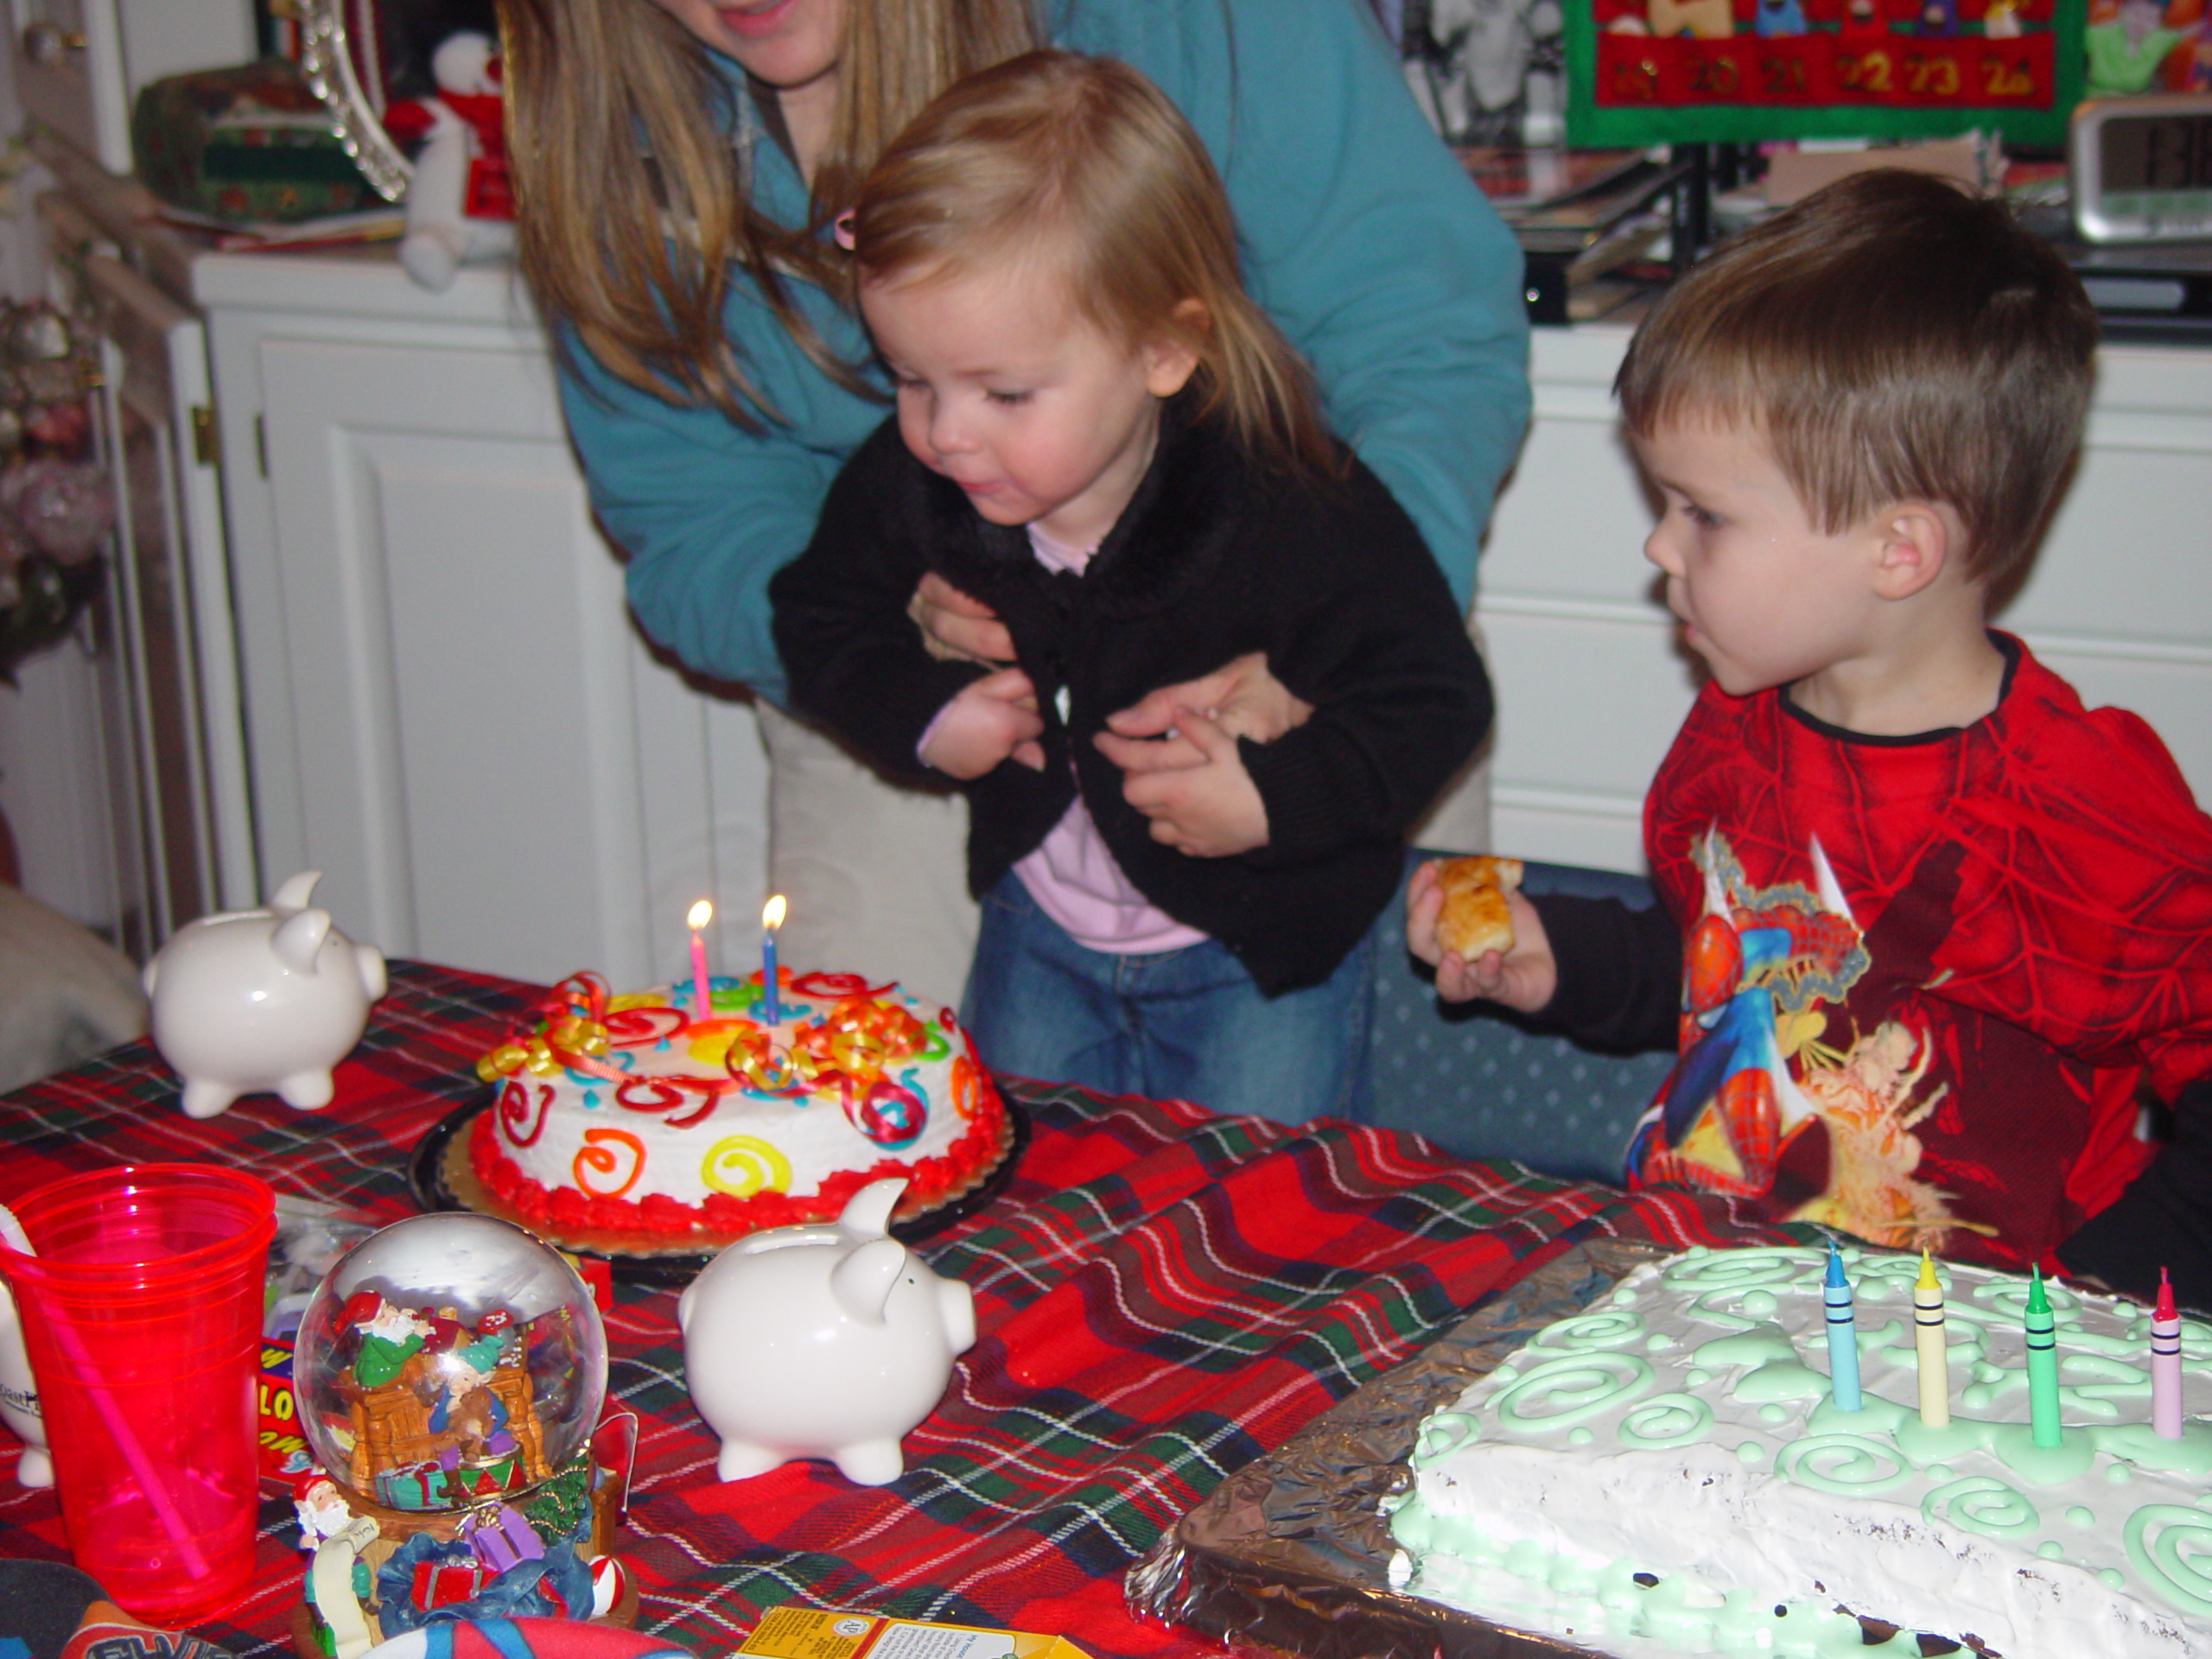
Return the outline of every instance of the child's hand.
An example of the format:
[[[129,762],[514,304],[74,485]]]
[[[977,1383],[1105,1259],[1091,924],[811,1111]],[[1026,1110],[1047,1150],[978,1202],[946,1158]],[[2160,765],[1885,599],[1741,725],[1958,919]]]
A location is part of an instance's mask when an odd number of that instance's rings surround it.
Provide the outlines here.
[[[1197,708],[1232,737],[1247,737],[1256,742],[1270,742],[1305,722],[1314,710],[1274,677],[1264,652],[1249,652],[1199,678],[1158,689],[1128,708],[1109,715],[1105,723],[1120,736],[1139,738],[1168,737],[1179,708]],[[1200,757],[1193,750],[1183,754],[1184,764],[1198,764]]]
[[[923,762],[963,782],[981,777],[1009,757],[1031,769],[1042,770],[1046,760],[1038,739],[1044,728],[1031,681],[1020,668],[1008,668],[969,683],[949,703],[918,751]]]
[[[1443,900],[1433,861],[1417,868],[1408,888],[1407,944],[1413,955],[1436,968],[1436,988],[1441,999],[1455,1003],[1483,997],[1522,1013],[1536,1013],[1549,1003],[1557,988],[1557,969],[1540,915],[1533,905],[1517,891],[1506,894],[1515,938],[1510,952],[1487,951],[1471,963],[1441,946],[1435,934]]]
[[[1151,837],[1191,856],[1224,857],[1267,845],[1268,830],[1264,804],[1242,760],[1236,739],[1207,716],[1185,707],[1173,710],[1178,741],[1157,742],[1101,732],[1093,740],[1103,754],[1125,772],[1123,794],[1130,804],[1151,821]]]

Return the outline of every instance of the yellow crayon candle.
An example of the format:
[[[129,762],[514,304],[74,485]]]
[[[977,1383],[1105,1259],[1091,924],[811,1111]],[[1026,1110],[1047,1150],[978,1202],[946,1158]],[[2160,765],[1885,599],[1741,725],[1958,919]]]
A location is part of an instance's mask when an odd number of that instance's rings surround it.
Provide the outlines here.
[[[1913,1288],[1920,1419],[1923,1425],[1933,1429],[1945,1427],[1949,1422],[1948,1376],[1945,1334],[1944,1297],[1928,1251],[1923,1249],[1921,1269]]]

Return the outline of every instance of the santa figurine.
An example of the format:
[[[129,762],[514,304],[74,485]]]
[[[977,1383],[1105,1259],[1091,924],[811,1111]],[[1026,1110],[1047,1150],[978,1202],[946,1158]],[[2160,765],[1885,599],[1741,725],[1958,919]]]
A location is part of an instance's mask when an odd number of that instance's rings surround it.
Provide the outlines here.
[[[420,141],[405,198],[405,232],[398,251],[402,264],[418,284],[435,293],[449,288],[461,263],[505,255],[513,248],[512,200],[506,168],[499,60],[492,37],[476,30],[463,30],[447,36],[431,56],[431,72],[439,92],[433,97],[395,102],[385,111],[385,126],[403,144]]]

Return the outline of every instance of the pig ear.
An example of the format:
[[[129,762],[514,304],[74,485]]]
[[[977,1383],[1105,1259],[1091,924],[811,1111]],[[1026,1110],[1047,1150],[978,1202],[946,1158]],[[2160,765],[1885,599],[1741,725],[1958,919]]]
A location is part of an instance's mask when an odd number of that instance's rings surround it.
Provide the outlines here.
[[[884,1325],[887,1301],[907,1262],[906,1247],[887,1237],[860,1245],[836,1264],[830,1276],[832,1296],[842,1310],[856,1323],[871,1325]]]
[[[332,925],[328,912],[319,909],[306,909],[292,914],[278,925],[270,938],[271,949],[280,962],[295,972],[315,973],[317,953]]]
[[[270,908],[282,910],[302,910],[309,905],[313,891],[321,876],[321,871],[306,871],[296,874],[281,885],[270,899]]]
[[[887,1237],[892,1212],[908,1184],[906,1177],[886,1178],[868,1184],[854,1195],[839,1216],[839,1226],[849,1234],[863,1238]]]

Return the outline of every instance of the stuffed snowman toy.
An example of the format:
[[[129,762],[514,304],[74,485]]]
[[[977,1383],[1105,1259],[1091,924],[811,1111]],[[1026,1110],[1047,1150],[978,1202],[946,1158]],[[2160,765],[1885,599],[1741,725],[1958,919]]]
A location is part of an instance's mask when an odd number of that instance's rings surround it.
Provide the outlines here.
[[[400,263],[419,285],[435,293],[449,288],[461,263],[503,256],[513,247],[512,200],[507,186],[498,56],[491,37],[467,29],[446,37],[430,60],[437,96],[395,103],[386,111],[385,125],[403,143],[420,138],[405,200],[405,229],[399,250]]]

